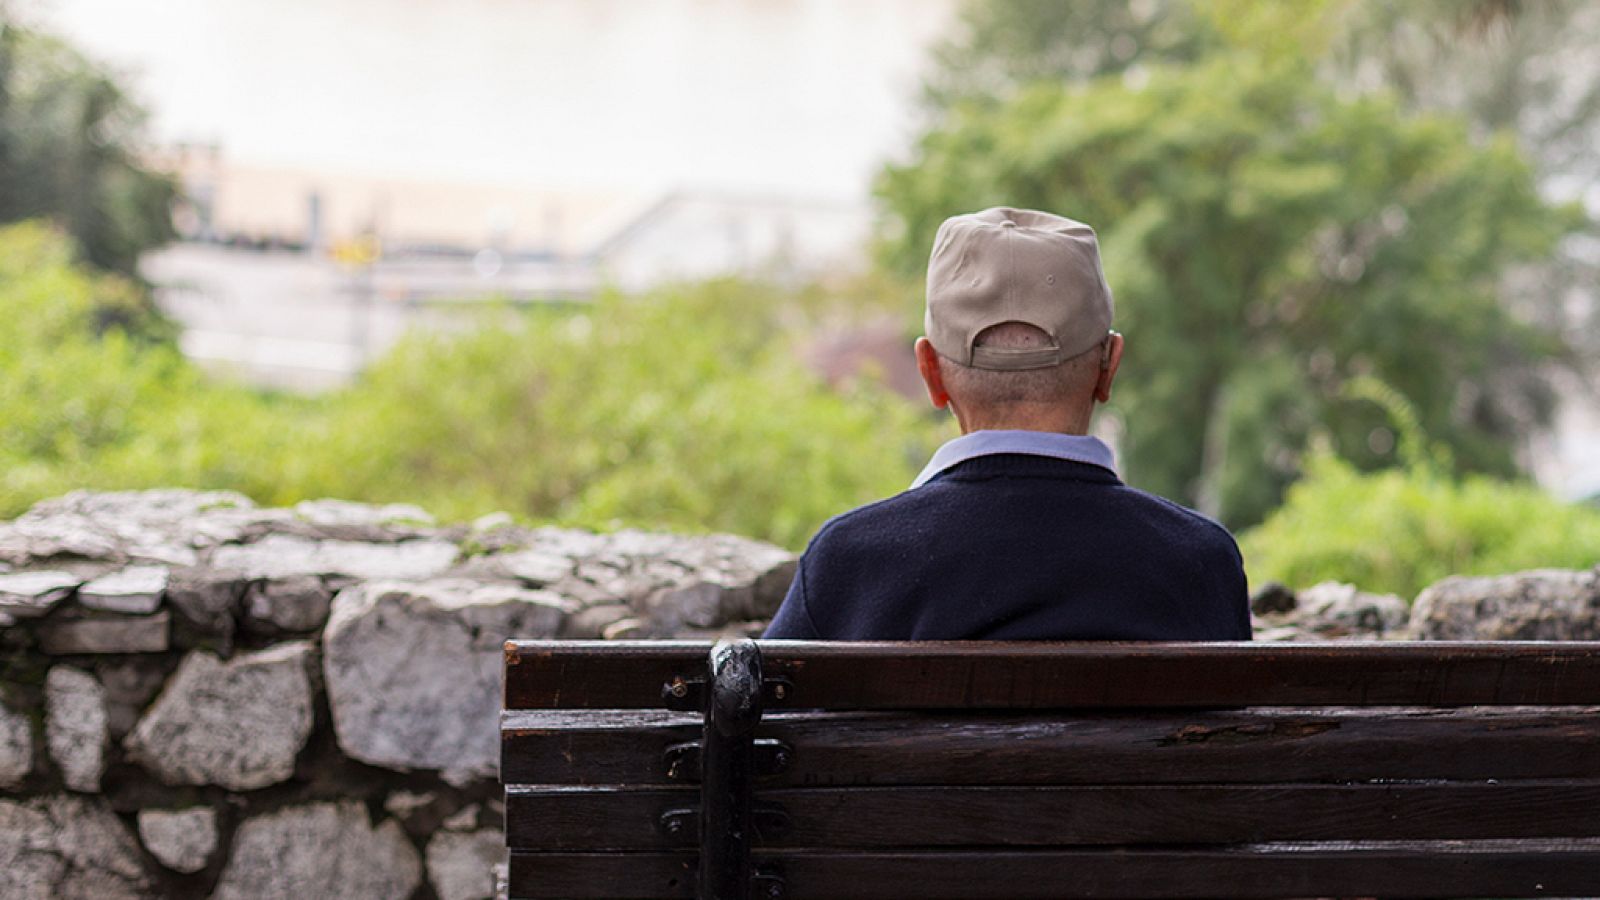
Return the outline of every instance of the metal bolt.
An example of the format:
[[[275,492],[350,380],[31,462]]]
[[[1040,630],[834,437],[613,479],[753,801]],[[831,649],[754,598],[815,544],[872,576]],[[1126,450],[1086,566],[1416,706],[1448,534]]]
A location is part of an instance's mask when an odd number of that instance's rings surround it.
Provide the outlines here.
[[[775,685],[774,684],[773,693],[774,698],[781,701],[786,698],[786,686],[781,683],[779,683]]]
[[[766,886],[765,895],[770,900],[781,900],[784,894],[783,884],[778,881],[769,881]]]
[[[675,679],[670,686],[669,691],[673,696],[680,699],[686,696],[688,692],[687,684],[680,679]]]
[[[773,760],[774,767],[779,771],[785,770],[789,767],[791,760],[788,752],[780,749],[774,753]]]
[[[664,823],[664,827],[667,833],[674,836],[681,834],[683,830],[684,826],[682,819],[674,816],[667,819]]]

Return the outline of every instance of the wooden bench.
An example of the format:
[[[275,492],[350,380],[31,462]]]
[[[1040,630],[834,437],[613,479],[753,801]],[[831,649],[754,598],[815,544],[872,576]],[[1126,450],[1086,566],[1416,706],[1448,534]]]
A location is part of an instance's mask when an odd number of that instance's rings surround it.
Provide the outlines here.
[[[829,643],[744,641],[726,644],[638,642],[508,642],[502,755],[511,897],[703,898],[1382,897],[1600,897],[1600,644],[1403,644]]]

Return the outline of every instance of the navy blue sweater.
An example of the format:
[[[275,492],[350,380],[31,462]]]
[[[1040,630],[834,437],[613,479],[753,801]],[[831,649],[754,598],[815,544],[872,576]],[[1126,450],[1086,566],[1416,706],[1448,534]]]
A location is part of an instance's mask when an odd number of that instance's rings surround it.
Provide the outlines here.
[[[1229,532],[1211,520],[1165,499],[1125,486],[1112,472],[1094,465],[1038,456],[997,454],[962,461],[920,487],[833,518],[820,530],[805,552],[787,596],[764,637],[773,638],[849,640],[1022,639],[1103,640],[1249,640],[1251,635],[1246,583],[1239,551]]]

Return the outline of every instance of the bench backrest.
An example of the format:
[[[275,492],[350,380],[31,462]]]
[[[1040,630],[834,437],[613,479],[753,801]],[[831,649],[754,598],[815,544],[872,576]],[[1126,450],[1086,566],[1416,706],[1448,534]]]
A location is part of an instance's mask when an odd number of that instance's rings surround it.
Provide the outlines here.
[[[1491,897],[1600,895],[1600,644],[1410,644],[820,643],[747,641],[730,644],[638,642],[508,642],[502,764],[513,897],[885,898],[890,897]]]

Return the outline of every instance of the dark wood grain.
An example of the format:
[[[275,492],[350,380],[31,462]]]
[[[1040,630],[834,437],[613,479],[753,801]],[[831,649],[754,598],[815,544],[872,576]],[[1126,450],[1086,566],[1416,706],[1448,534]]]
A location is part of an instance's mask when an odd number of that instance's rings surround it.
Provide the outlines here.
[[[1600,837],[1600,782],[1546,782],[1343,785],[1172,785],[1164,786],[783,788],[756,792],[756,802],[779,803],[793,824],[788,833],[759,836],[758,845],[817,848],[916,848],[976,846],[1013,847],[1093,845],[1193,844],[1292,841]],[[688,832],[670,838],[657,825],[665,811],[695,806],[699,799],[693,789],[543,788],[515,786],[506,790],[507,844],[529,850],[662,849],[693,845],[696,837]]]
[[[1600,705],[1600,643],[1403,643],[1320,645],[970,642],[838,643],[772,641],[761,643],[766,674],[792,679],[788,708],[867,709],[1205,708],[1265,705],[1342,706]],[[662,684],[676,676],[702,677],[708,644],[687,642],[508,642],[506,653],[505,708],[660,708]]]
[[[1600,648],[1591,643],[1263,645],[1243,644],[835,644],[763,642],[764,671],[788,681],[757,733],[793,745],[792,768],[759,784],[757,800],[786,808],[791,826],[759,836],[757,863],[782,868],[789,899],[915,897],[1483,897],[1600,896]],[[662,712],[662,684],[704,676],[708,643],[533,642],[508,644],[503,742],[514,897],[655,897],[692,895],[695,853],[678,848],[695,835],[657,830],[661,813],[698,804],[696,786],[664,784],[663,750],[698,736],[698,716]]]
[[[1324,782],[1418,779],[1600,778],[1600,708],[1490,708],[1458,709],[1327,708],[1218,711],[996,715],[991,713],[799,712],[767,716],[757,735],[782,740],[794,749],[792,767],[764,782],[769,785],[1024,784],[1104,784]],[[667,785],[663,748],[698,739],[701,725],[696,715],[647,710],[582,710],[574,711],[513,711],[503,715],[501,779],[506,783]]]
[[[956,900],[960,898],[1197,898],[1223,896],[1238,898],[1326,897],[1455,898],[1600,896],[1600,841],[1531,841],[1339,843],[1234,847],[986,852],[896,853],[765,852],[757,855],[757,864],[782,871],[786,900]],[[632,898],[693,896],[692,853],[592,853],[546,854],[512,852],[510,863],[514,898]]]

